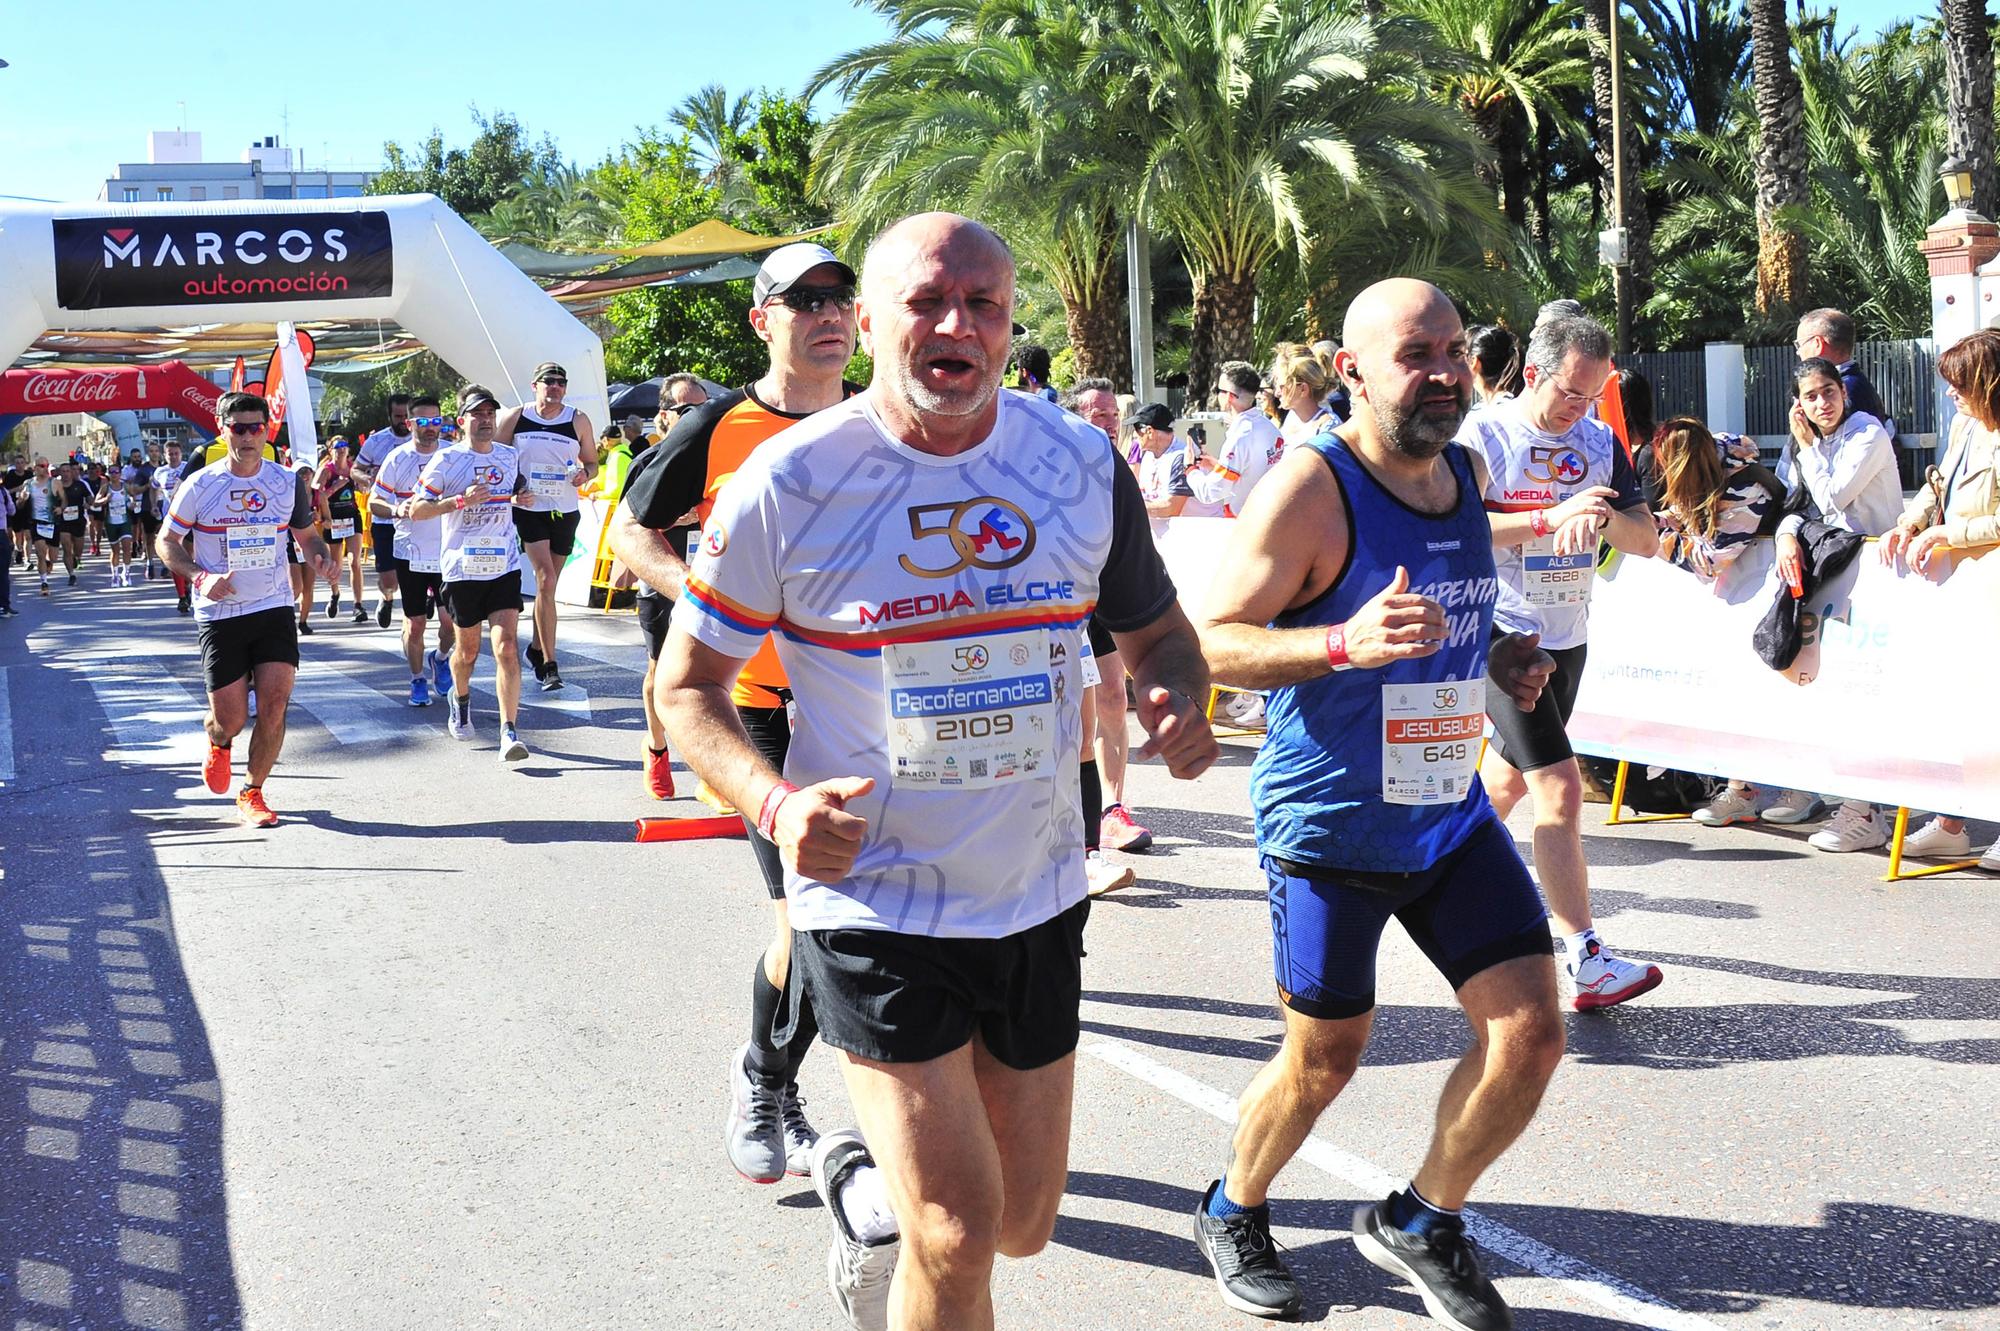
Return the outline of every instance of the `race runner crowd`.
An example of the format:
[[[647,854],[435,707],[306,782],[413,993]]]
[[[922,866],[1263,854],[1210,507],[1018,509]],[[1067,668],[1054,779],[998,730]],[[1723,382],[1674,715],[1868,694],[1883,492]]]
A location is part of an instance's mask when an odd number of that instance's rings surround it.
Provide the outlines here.
[[[1384,280],[1353,299],[1339,344],[1280,344],[1267,371],[1232,361],[1216,372],[1214,443],[1096,378],[1054,389],[1046,350],[1014,345],[1014,264],[1003,240],[969,218],[925,213],[882,231],[856,271],[820,245],[788,244],[762,262],[747,318],[770,353],[765,373],[728,393],[670,374],[655,417],[599,434],[569,405],[562,365],[535,366],[532,401],[509,407],[482,384],[391,401],[387,426],[315,465],[280,458],[261,397],[226,394],[213,444],[109,465],[18,458],[1,480],[0,613],[17,563],[42,593],[101,551],[118,586],[169,577],[197,627],[208,699],[206,785],[229,792],[240,734],[251,730],[237,810],[253,826],[279,822],[263,796],[321,581],[335,617],[344,574],[355,623],[389,627],[400,599],[412,707],[443,701],[453,738],[478,735],[470,692],[484,634],[494,649],[499,757],[519,762],[521,659],[544,690],[563,689],[554,590],[588,489],[609,503],[607,543],[635,588],[645,644],[646,792],[670,800],[676,751],[717,807],[741,811],[772,907],[770,939],[752,963],[749,1040],[731,1063],[724,1138],[728,1163],[755,1183],[810,1176],[830,1216],[829,1284],[853,1327],[990,1328],[993,1259],[1031,1256],[1048,1242],[1065,1184],[1085,927],[1092,898],[1126,885],[1151,836],[1124,794],[1133,756],[1191,780],[1219,754],[1206,707],[1215,683],[1258,700],[1264,734],[1250,777],[1259,863],[1268,891],[1283,1046],[1243,1091],[1230,1155],[1191,1220],[1225,1305],[1262,1318],[1297,1315],[1301,1290],[1270,1237],[1269,1188],[1358,1067],[1370,1034],[1378,941],[1393,916],[1453,988],[1473,1038],[1438,1099],[1434,1140],[1404,1187],[1354,1213],[1355,1243],[1373,1264],[1412,1283],[1433,1318],[1472,1331],[1512,1326],[1460,1215],[1477,1180],[1527,1127],[1564,1052],[1563,1003],[1583,1012],[1637,999],[1663,983],[1659,967],[1620,958],[1596,932],[1580,823],[1586,776],[1565,734],[1587,653],[1591,575],[1603,545],[1711,579],[1762,535],[1794,588],[1837,535],[1879,536],[1878,557],[1922,570],[1940,552],[1999,544],[2000,333],[1975,333],[1938,365],[1959,412],[1943,460],[1904,501],[1894,422],[1853,362],[1853,320],[1824,309],[1800,321],[1790,441],[1770,468],[1750,443],[1683,416],[1655,426],[1644,380],[1614,369],[1610,336],[1573,301],[1546,306],[1528,335],[1465,325],[1447,293],[1417,279]],[[1190,619],[1154,543],[1161,523],[1188,514],[1230,518],[1221,577]],[[1696,819],[1710,825],[1815,818],[1819,797],[1719,780]],[[816,1037],[837,1051],[856,1128],[819,1134],[806,1118],[797,1075]],[[1850,852],[1887,838],[1878,810],[1846,802],[1811,844]],[[1968,854],[1965,824],[1943,811],[1909,840],[1913,855]],[[1503,822],[1524,797],[1533,807],[1532,874]],[[870,385],[842,380],[860,338],[875,360]]]

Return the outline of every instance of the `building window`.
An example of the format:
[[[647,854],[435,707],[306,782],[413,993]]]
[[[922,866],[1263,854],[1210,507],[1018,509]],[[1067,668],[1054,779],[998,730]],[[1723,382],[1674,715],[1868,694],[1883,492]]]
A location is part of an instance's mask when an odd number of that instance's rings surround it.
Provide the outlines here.
[[[206,201],[207,197],[207,191],[206,187],[200,186],[191,186],[189,193],[189,199],[192,201]]]
[[[124,186],[123,191],[123,201],[129,203],[137,203],[140,198],[140,189],[136,186]]]
[[[305,199],[323,199],[329,197],[326,185],[302,185],[297,188],[296,198]]]
[[[172,187],[168,186],[161,186],[157,188],[157,201],[173,201],[174,197],[174,191]]]
[[[362,197],[365,193],[363,185],[335,185],[332,189],[332,196],[337,198],[356,197]]]
[[[294,197],[292,187],[285,185],[265,185],[262,197],[273,199],[290,199]]]
[[[223,186],[223,198],[226,200],[235,200],[240,198],[240,191],[238,186]]]

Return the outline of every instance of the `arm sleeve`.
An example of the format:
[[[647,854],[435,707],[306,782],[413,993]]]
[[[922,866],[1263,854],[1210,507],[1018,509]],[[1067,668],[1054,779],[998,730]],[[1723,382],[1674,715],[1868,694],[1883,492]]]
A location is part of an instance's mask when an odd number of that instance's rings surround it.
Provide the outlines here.
[[[778,621],[783,603],[779,569],[782,550],[782,528],[777,496],[768,473],[758,467],[739,471],[718,493],[707,529],[713,539],[694,543],[684,593],[673,606],[671,625],[722,654],[741,659],[751,658]]]
[[[678,520],[701,502],[707,486],[707,442],[727,406],[717,402],[683,415],[666,437],[636,461],[625,483],[623,502],[638,524],[653,530],[669,530],[678,525]]]
[[[1175,600],[1176,592],[1152,539],[1150,526],[1138,485],[1129,468],[1121,465],[1112,468],[1112,542],[1101,574],[1095,618],[1106,629],[1115,632],[1135,631],[1155,621]]]

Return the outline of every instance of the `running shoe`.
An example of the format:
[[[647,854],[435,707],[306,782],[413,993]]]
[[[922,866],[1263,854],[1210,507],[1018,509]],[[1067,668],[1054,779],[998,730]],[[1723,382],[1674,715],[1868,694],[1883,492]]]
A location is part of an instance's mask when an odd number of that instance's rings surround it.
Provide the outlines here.
[[[1692,820],[1701,825],[1711,827],[1722,827],[1758,821],[1758,813],[1753,801],[1754,791],[1741,790],[1732,785],[1724,788],[1705,806],[1692,812]]]
[[[1983,871],[1994,873],[2000,873],[2000,840],[1997,840],[1979,859],[1976,867]]]
[[[49,585],[46,579],[41,579],[40,584],[39,591],[42,596],[46,596],[50,595],[50,590]],[[182,598],[183,614],[187,603],[186,597]]]
[[[231,776],[231,752],[229,748],[210,745],[202,770],[203,778],[208,789],[215,794],[228,793]]]
[[[177,599],[177,612],[183,616],[192,614],[191,601],[190,595],[184,594]],[[47,587],[45,582],[41,592],[47,595]]]
[[[390,626],[393,610],[393,603],[386,594],[381,597],[375,617],[378,627],[385,629]]]
[[[299,634],[307,636],[317,633],[308,620],[300,619],[298,623],[298,630]]]
[[[73,570],[68,573],[68,585],[75,586],[78,580],[78,574]]]
[[[1352,1224],[1355,1246],[1367,1260],[1383,1270],[1411,1280],[1432,1319],[1460,1331],[1510,1331],[1515,1323],[1510,1310],[1479,1266],[1474,1245],[1465,1234],[1462,1218],[1449,1216],[1439,1219],[1425,1235],[1414,1235],[1391,1226],[1384,1217],[1387,1201],[1362,1206],[1355,1211]]]
[[[1114,804],[1103,813],[1100,825],[1100,838],[1103,849],[1127,853],[1143,852],[1152,845],[1151,831],[1135,822],[1122,804]]]
[[[555,661],[547,661],[539,673],[542,690],[552,692],[563,688],[564,684]]]
[[[330,619],[338,615],[340,601],[338,590],[330,592],[325,613]]]
[[[1940,819],[1932,818],[1919,829],[1906,835],[1903,846],[1904,855],[1920,858],[1963,858],[1971,852],[1971,839],[1963,828],[1954,833],[1943,827]]]
[[[420,675],[412,679],[410,688],[408,702],[411,707],[428,707],[434,700],[428,677]]]
[[[470,740],[475,734],[469,695],[462,697],[454,697],[448,710],[448,732],[452,738],[459,740]]]
[[[530,665],[538,682],[542,679],[545,666],[545,659],[537,644],[531,639],[525,646],[524,650],[525,658]]]
[[[1583,957],[1566,961],[1566,970],[1574,989],[1572,1008],[1580,1013],[1614,1006],[1649,992],[1661,983],[1663,976],[1658,966],[1629,962],[1610,954],[1596,938],[1591,938],[1585,945]]]
[[[1832,853],[1845,853],[1881,847],[1889,841],[1890,831],[1885,820],[1872,804],[1851,801],[1843,803],[1827,826],[1809,838],[1809,844],[1815,848]]]
[[[789,1176],[808,1177],[811,1172],[811,1155],[820,1136],[806,1118],[804,1111],[805,1101],[794,1081],[784,1087],[780,1103],[780,1118],[785,1150],[785,1170]]]
[[[786,1172],[787,1153],[781,1118],[781,1088],[766,1085],[751,1076],[748,1067],[749,1045],[744,1045],[733,1056],[730,1074],[731,1101],[725,1128],[725,1147],[732,1167],[744,1178],[759,1184],[776,1183]]]
[[[19,612],[10,604],[8,605],[0,605],[0,617],[16,617]]]
[[[675,797],[675,790],[670,752],[664,748],[656,753],[648,749],[644,766],[644,775],[647,791],[655,800],[669,800]]]
[[[358,604],[354,608],[349,621],[354,624],[366,624],[370,618],[365,608]]]
[[[510,724],[503,724],[501,728],[501,738],[499,754],[499,761],[511,763],[521,761],[529,757],[529,749],[519,737],[516,727]]]
[[[435,650],[427,650],[426,655],[426,665],[431,676],[434,691],[441,696],[450,691],[452,684],[449,659]]]
[[[1197,1207],[1193,1227],[1198,1248],[1212,1273],[1223,1301],[1229,1308],[1263,1318],[1288,1318],[1298,1315],[1302,1301],[1299,1285],[1278,1255],[1269,1228],[1268,1206],[1220,1219],[1209,1214],[1210,1201],[1221,1186],[1220,1178],[1210,1183]]]
[[[274,827],[280,819],[266,804],[260,788],[246,786],[237,794],[236,805],[239,816],[245,824],[255,827]]]
[[[811,1155],[810,1170],[813,1184],[831,1220],[833,1231],[828,1260],[829,1285],[848,1323],[856,1331],[887,1331],[890,1289],[900,1248],[900,1237],[870,1245],[858,1239],[839,1202],[841,1186],[855,1170],[874,1163],[859,1133],[846,1129],[820,1138]]]
[[[719,816],[736,815],[739,811],[703,780],[698,780],[696,798],[705,805],[709,807]]]
[[[1776,798],[1759,810],[1759,816],[1763,821],[1783,825],[1795,825],[1812,820],[1824,812],[1824,802],[1809,792],[1787,789],[1780,792]]]
[[[1136,882],[1136,874],[1130,866],[1114,865],[1104,859],[1100,852],[1088,851],[1085,858],[1087,893],[1090,897],[1098,897],[1110,892],[1133,886]]]

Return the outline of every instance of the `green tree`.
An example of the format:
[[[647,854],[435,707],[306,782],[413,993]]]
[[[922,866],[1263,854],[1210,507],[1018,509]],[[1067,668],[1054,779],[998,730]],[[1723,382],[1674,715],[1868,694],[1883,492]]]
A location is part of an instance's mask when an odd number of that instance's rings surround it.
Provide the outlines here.
[[[818,128],[807,101],[766,90],[759,94],[754,118],[726,140],[723,151],[737,166],[739,204],[733,214],[749,224],[775,234],[800,231],[832,222],[832,209],[811,195],[809,185],[813,144]]]
[[[1788,218],[1811,197],[1808,176],[1810,163],[1799,78],[1793,67],[1785,0],[1747,0],[1753,47],[1753,82],[1757,125],[1756,180],[1758,243],[1756,274],[1756,303],[1758,311],[1778,319],[1804,312],[1809,269],[1806,236]]]
[[[522,180],[537,172],[558,170],[562,163],[553,141],[545,135],[539,144],[532,143],[517,118],[503,111],[487,117],[474,108],[472,115],[479,132],[466,148],[447,148],[442,130],[434,127],[427,138],[411,152],[393,140],[384,144],[385,170],[367,186],[372,195],[427,193],[436,195],[463,218],[487,213],[514,191]]]

